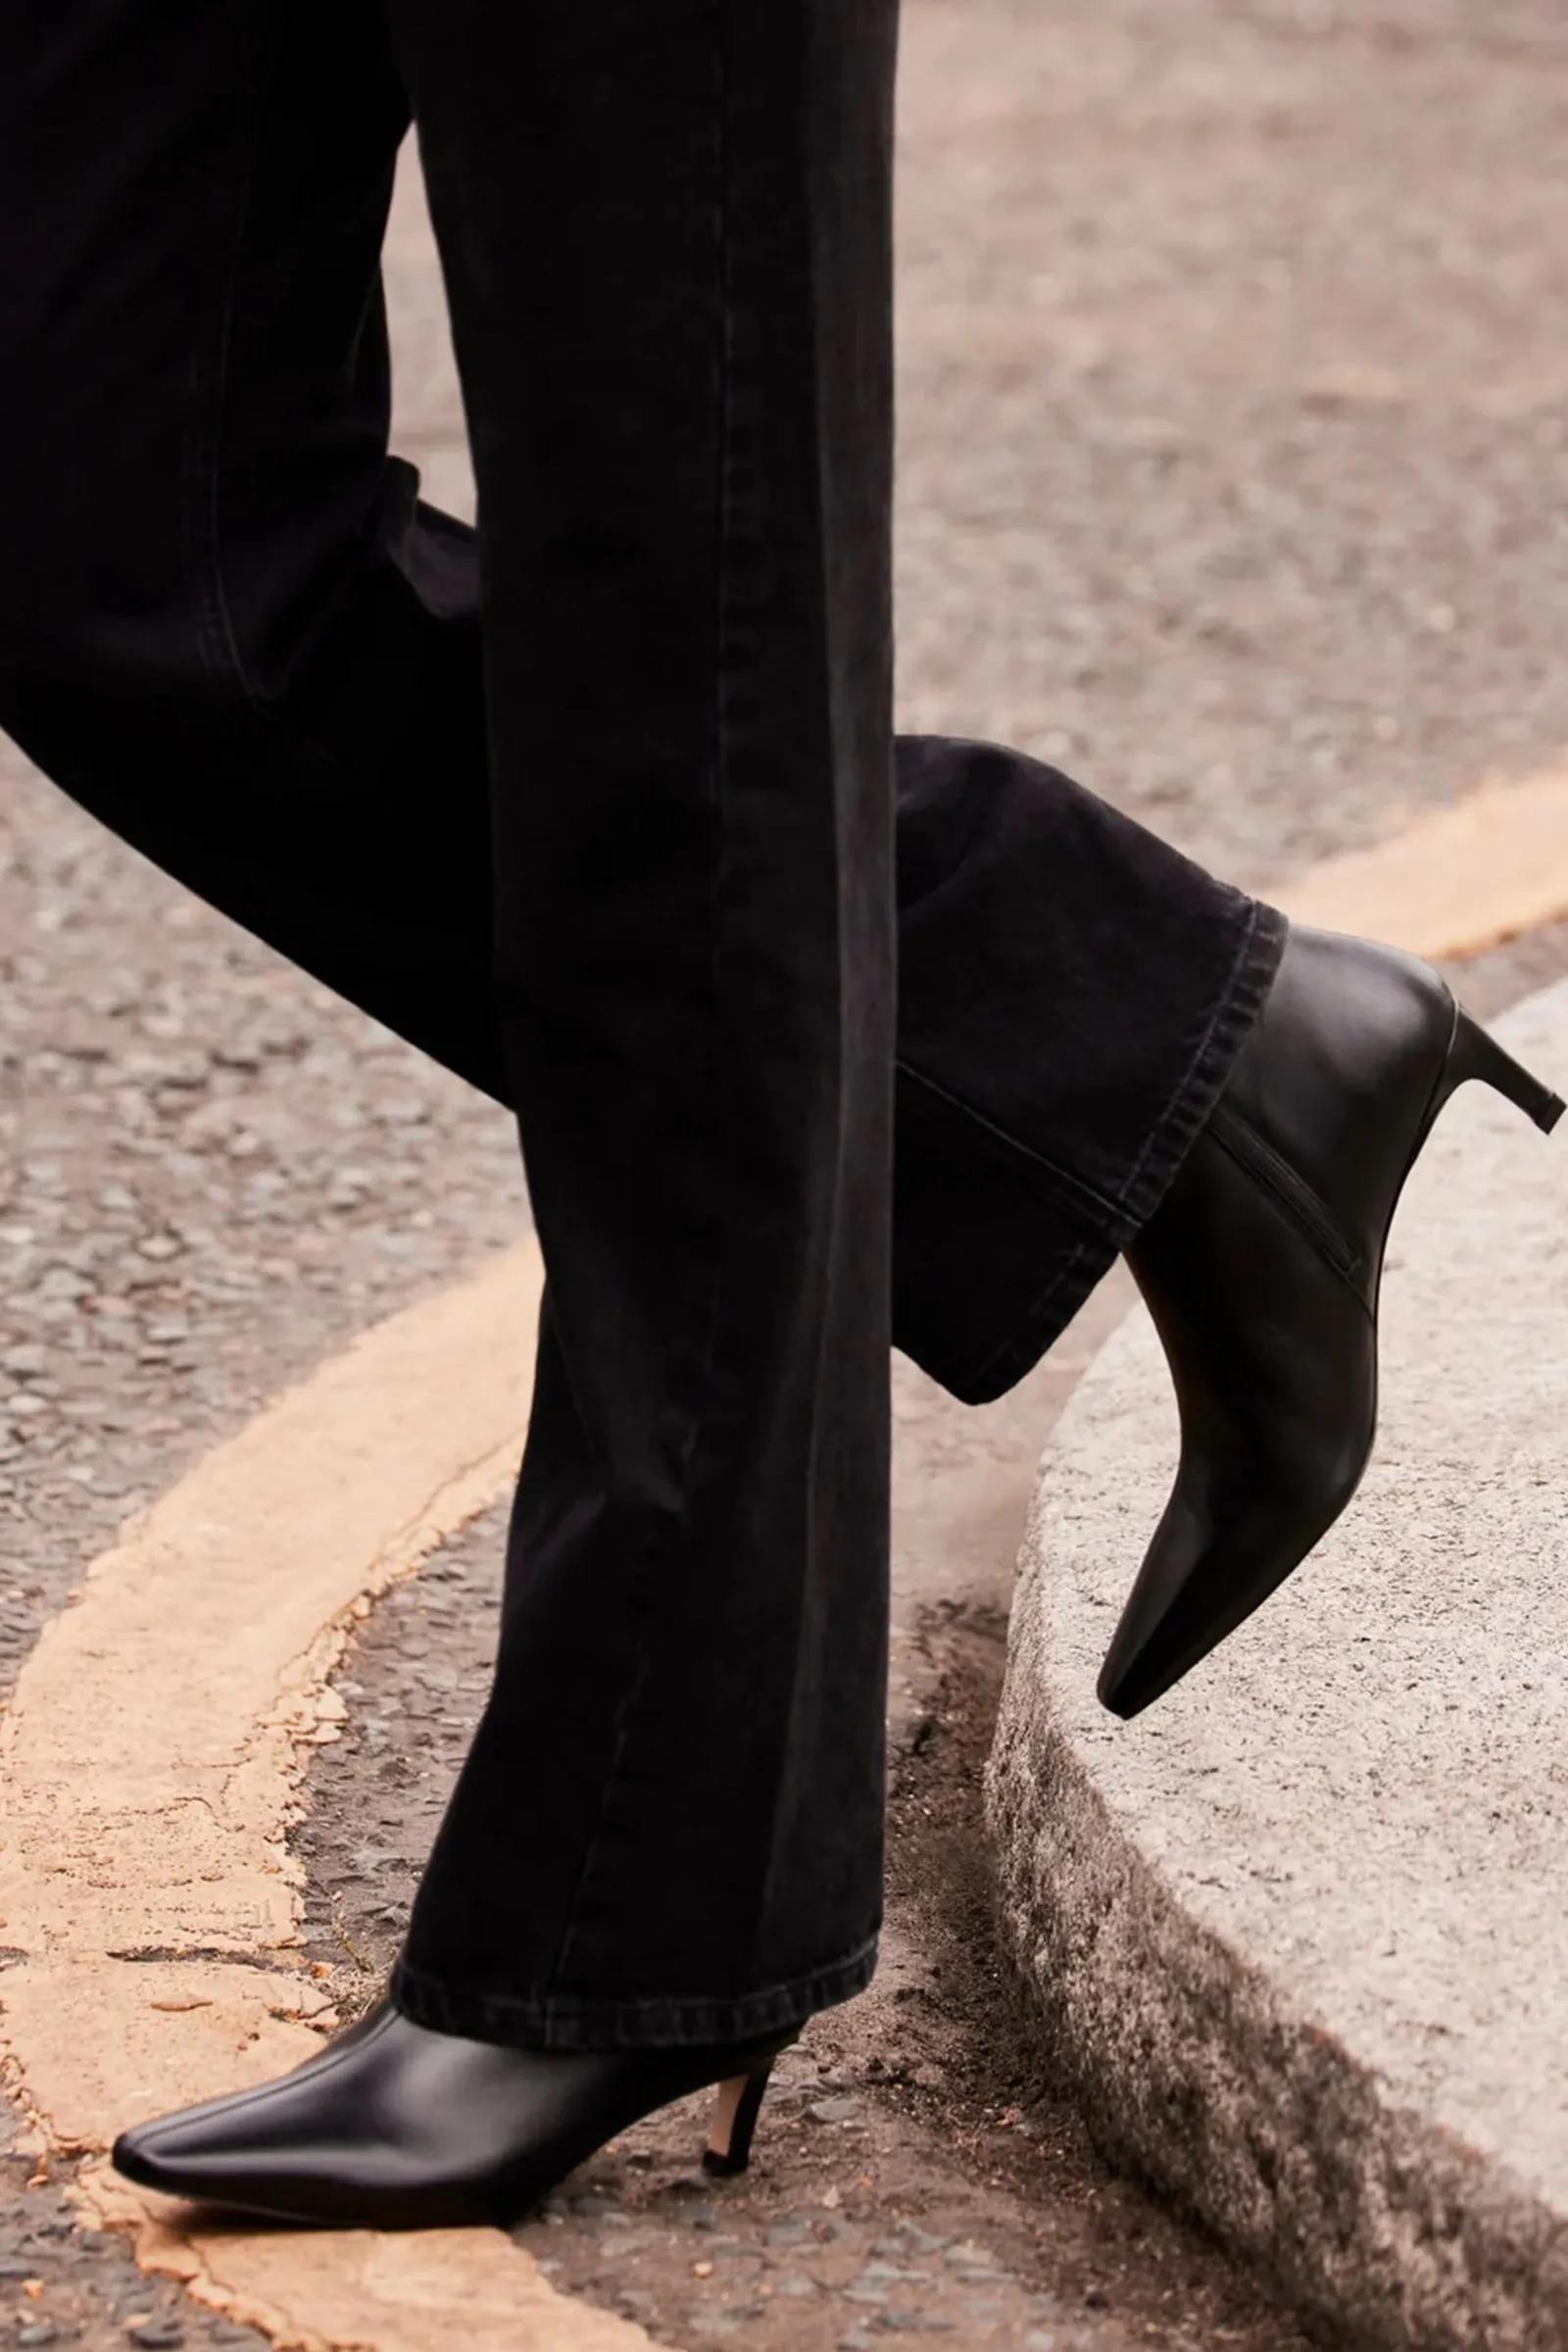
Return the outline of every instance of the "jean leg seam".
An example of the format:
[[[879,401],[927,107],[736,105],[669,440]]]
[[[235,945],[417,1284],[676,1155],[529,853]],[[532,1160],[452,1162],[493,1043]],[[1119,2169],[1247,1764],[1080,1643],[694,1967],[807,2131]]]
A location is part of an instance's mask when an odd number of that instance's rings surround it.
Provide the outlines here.
[[[898,1075],[913,1083],[917,1101],[924,1098],[982,1142],[1008,1166],[1025,1163],[1017,1172],[1034,1177],[1064,1210],[1100,1224],[1123,1219],[1119,1201],[1063,1168],[1034,1147],[1009,1132],[969,1102],[902,1057],[897,1064]]]
[[[264,97],[255,42],[247,29],[245,62],[255,80],[245,93],[239,125],[239,172],[230,189],[231,205],[225,222],[226,237],[211,341],[204,341],[195,368],[193,433],[187,455],[186,522],[194,584],[200,648],[207,669],[215,681],[229,680],[253,710],[260,708],[242,660],[223,583],[220,512],[224,414],[232,346],[234,312],[244,241],[249,227]]]
[[[1004,1338],[961,1377],[953,1376],[952,1391],[962,1402],[978,1405],[994,1401],[1030,1371],[1115,1264],[1123,1251],[1107,1239],[1077,1244],[1059,1263],[1047,1286],[1034,1296]],[[1049,1325],[1049,1334],[1043,1341],[1036,1336]]]
[[[266,86],[261,62],[267,36],[259,31],[247,52],[256,86],[247,92],[240,129],[242,160],[226,223],[227,242],[218,292],[214,336],[193,363],[194,422],[186,460],[186,543],[193,581],[198,644],[205,666],[215,685],[227,684],[236,690],[241,706],[263,730],[318,760],[341,776],[354,776],[355,765],[331,746],[278,711],[259,687],[247,664],[226,590],[220,508],[224,428],[236,301],[245,240],[251,224],[258,149],[266,108]]]
[[[1178,1115],[1188,1103],[1219,1033],[1236,1010],[1266,915],[1270,916],[1269,937],[1279,917],[1253,903],[1226,977],[1200,1039],[1150,1130],[1131,1167],[1114,1193],[1104,1192],[1067,1170],[903,1056],[897,1070],[935,1104],[941,1104],[1007,1161],[1025,1163],[1063,1208],[1129,1237],[1144,1220],[1130,1202],[1155,1149],[1183,1132]]]

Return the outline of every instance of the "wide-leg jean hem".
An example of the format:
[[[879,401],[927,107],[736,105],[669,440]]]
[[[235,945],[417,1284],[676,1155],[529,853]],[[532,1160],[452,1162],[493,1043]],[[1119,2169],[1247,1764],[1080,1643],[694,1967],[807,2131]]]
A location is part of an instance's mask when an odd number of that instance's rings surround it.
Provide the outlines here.
[[[854,1997],[869,1984],[876,1966],[878,1938],[874,1933],[847,1956],[782,1983],[738,1998],[686,1996],[597,1999],[551,1991],[494,1991],[455,1985],[398,1960],[388,1989],[393,2006],[412,2022],[439,2032],[505,2046],[564,2052],[737,2045],[790,2033],[819,2011]]]
[[[1155,1212],[1213,1109],[1272,986],[1289,928],[1283,913],[1229,892],[1237,924],[1236,950],[1185,1073],[1146,1134],[1136,1159],[1113,1190],[1096,1191],[921,1079],[917,1070],[900,1066],[900,1118],[922,1134],[917,1176],[912,1152],[902,1159],[899,1212],[902,1248],[896,1250],[895,1343],[958,1400],[971,1406],[995,1401],[1028,1374]]]
[[[1151,1134],[1117,1200],[1117,1207],[1130,1228],[1121,1246],[1124,1250],[1158,1208],[1198,1137],[1208,1120],[1274,983],[1288,931],[1285,915],[1262,902],[1252,900],[1227,983],[1217,998],[1211,1019],[1187,1075]]]

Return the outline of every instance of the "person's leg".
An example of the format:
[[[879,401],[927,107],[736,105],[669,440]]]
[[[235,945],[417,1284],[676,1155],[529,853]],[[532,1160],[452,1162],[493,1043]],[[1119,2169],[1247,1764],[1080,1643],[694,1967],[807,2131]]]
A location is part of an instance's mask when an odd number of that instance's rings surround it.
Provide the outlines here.
[[[210,899],[504,1101],[514,1092],[490,972],[491,854],[470,539],[410,505],[410,476],[384,462],[385,381],[373,273],[403,101],[373,11],[339,12],[325,31],[285,4],[266,12],[149,10],[145,0],[75,0],[0,32],[0,186],[18,232],[0,245],[0,422],[29,463],[9,468],[0,501],[0,716],[68,789]],[[959,1394],[987,1395],[1018,1372],[1122,1241],[1179,1264],[1239,1330],[1233,1267],[1205,1280],[1186,1199],[1214,1158],[1205,1115],[1226,1086],[1280,952],[1279,924],[1046,769],[986,746],[900,745],[906,993],[896,1263],[902,1340]],[[546,1350],[542,1409],[575,1435],[559,1355]],[[309,34],[312,74],[292,71]]]
[[[934,738],[900,738],[898,845],[900,942],[894,1303],[895,1343],[964,1402],[995,1398],[1025,1375],[1157,1208],[1220,1095],[1273,983],[1286,928],[1277,912],[1202,871],[1166,843],[1056,771],[1001,747]]]
[[[355,0],[318,25],[295,0],[152,7],[147,0],[62,0],[14,12],[0,30],[0,198],[15,232],[0,240],[0,431],[19,458],[0,481],[0,724],[74,797],[193,890],[466,1078],[512,1105],[492,962],[494,873],[482,691],[477,535],[416,502],[413,470],[386,457],[387,379],[377,266],[393,161],[408,113],[376,0]],[[905,737],[896,744],[901,987],[893,1289],[895,1342],[955,1393],[973,1401],[1020,1376],[1152,1205],[1257,1006],[1276,946],[1265,914],[1051,769],[1001,748]]]
[[[375,9],[352,6],[313,29],[290,0],[251,9],[73,0],[0,26],[0,192],[13,232],[0,242],[0,427],[18,458],[0,483],[0,716],[66,787],[194,888],[480,1086],[511,1099],[489,959],[492,883],[473,535],[412,506],[412,476],[385,459],[386,382],[376,268],[391,164],[407,111]],[[1209,1526],[1212,1461],[1188,1462],[1142,1586],[1104,1693],[1117,1706],[1143,1701],[1300,1553],[1300,1510],[1281,1534],[1279,1436],[1303,1409],[1302,1370],[1325,1351],[1294,1345],[1285,1370],[1265,1358],[1251,1263],[1241,1281],[1192,1220],[1218,1149],[1204,1119],[1230,1076],[1280,952],[1279,924],[1049,770],[989,746],[899,743],[902,989],[894,1263],[895,1339],[959,1396],[982,1398],[1020,1375],[1120,1247],[1150,1290],[1185,1391],[1218,1342],[1249,1400],[1290,1390],[1289,1411],[1241,1416],[1222,1483],[1253,1500],[1250,1567],[1205,1552],[1218,1597],[1199,1607],[1199,1635],[1150,1662],[1169,1610],[1171,1532]],[[1354,1464],[1370,1439],[1366,1361],[1334,1345],[1315,1394],[1339,1398],[1332,1449]],[[1318,1481],[1307,1531],[1341,1506],[1345,1477]],[[1173,1282],[1185,1270],[1192,1296],[1173,1320]],[[1310,1161],[1299,1137],[1283,1136],[1287,1162]]]
[[[406,2016],[450,2033],[561,2050],[718,2043],[790,2027],[868,1979],[880,1910],[893,1006],[890,689],[892,0],[392,0],[447,280],[478,485],[494,810],[499,1008],[552,1298],[511,1534],[499,1676],[422,1883],[393,1995]]]
[[[295,2214],[433,2219],[534,2193],[617,2122],[742,2064],[754,2080],[779,2038],[869,1978],[880,1913],[894,1009],[890,694],[892,0],[395,0],[447,275],[481,500],[500,1016],[551,1287],[530,1433],[514,1508],[498,1678],[424,1878],[385,2016],[311,2075],[132,2135],[116,2158],[142,2178]]]
[[[2,34],[0,177],[21,234],[0,244],[0,402],[12,448],[29,451],[0,492],[0,714],[70,790],[194,887],[502,1101],[511,1097],[489,975],[490,864],[472,536],[409,508],[410,476],[384,462],[384,368],[375,317],[375,259],[403,100],[370,12],[338,16],[309,77],[295,77],[296,12],[278,7],[263,39],[219,10],[161,24],[140,0],[89,0]],[[1025,1368],[1082,1289],[1149,1214],[1228,1072],[1279,953],[1278,925],[1049,770],[996,748],[904,740],[898,747],[903,977],[895,1336],[959,1395],[987,1396]],[[157,106],[123,105],[143,73]]]
[[[65,790],[207,899],[476,1078],[495,1085],[501,1056],[488,1011],[491,968],[483,714],[468,535],[415,508],[413,469],[387,462],[388,374],[377,268],[395,157],[409,118],[378,0],[346,0],[323,14],[297,0],[20,0],[0,21],[0,722]]]

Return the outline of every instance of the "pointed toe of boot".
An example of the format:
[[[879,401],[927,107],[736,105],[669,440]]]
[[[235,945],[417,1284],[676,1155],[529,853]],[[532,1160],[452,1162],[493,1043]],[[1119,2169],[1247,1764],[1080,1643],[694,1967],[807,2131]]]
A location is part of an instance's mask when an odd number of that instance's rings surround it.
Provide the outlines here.
[[[116,2140],[111,2161],[125,2178],[143,2186],[195,2203],[301,2225],[402,2227],[406,2222],[456,2223],[475,2218],[430,2151],[417,2124],[418,2033],[383,2002],[292,2072],[264,2084],[207,2101],[133,2128]]]
[[[112,2164],[123,2178],[143,2187],[193,2203],[214,2203],[247,2208],[244,2178],[234,2165],[236,2150],[222,2129],[206,2132],[191,2127],[183,2114],[141,2126],[121,2135],[112,2146]]]
[[[1159,1699],[1244,1622],[1309,1553],[1349,1502],[1371,1446],[1371,1408],[1351,1419],[1354,1463],[1303,1483],[1282,1471],[1273,1479],[1254,1463],[1252,1507],[1244,1511],[1194,1514],[1174,1500],[1156,1532],[1106,1654],[1097,1685],[1098,1699],[1112,1714],[1129,1721]]]
[[[112,2145],[111,2164],[123,2178],[139,2185],[170,2194],[178,2194],[159,2159],[157,2143],[157,2126],[146,2125],[120,2134]]]
[[[134,2128],[116,2141],[112,2161],[133,2182],[191,2201],[293,2224],[391,2230],[507,2225],[610,2138],[656,2109],[706,2087],[720,2090],[706,2163],[711,2172],[743,2171],[771,2066],[794,2033],[730,2047],[594,2053],[550,2053],[480,2042],[424,2029],[385,2003],[289,2076]]]
[[[1103,1705],[1127,1719],[1158,1699],[1266,1600],[1320,1542],[1352,1497],[1371,1453],[1377,1419],[1377,1315],[1387,1239],[1402,1187],[1444,1103],[1469,1078],[1491,1084],[1548,1133],[1564,1106],[1461,1011],[1437,972],[1396,951],[1311,930],[1292,930],[1272,993],[1217,1104],[1160,1207],[1127,1255],[1170,1363],[1182,1429],[1177,1482],[1113,1638],[1097,1689]]]

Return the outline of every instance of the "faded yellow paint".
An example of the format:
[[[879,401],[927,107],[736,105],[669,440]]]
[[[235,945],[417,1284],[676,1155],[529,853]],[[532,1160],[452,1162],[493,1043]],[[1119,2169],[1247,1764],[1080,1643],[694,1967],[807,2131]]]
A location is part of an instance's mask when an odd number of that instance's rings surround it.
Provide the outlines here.
[[[1331,858],[1270,896],[1295,921],[1382,939],[1426,956],[1471,956],[1568,913],[1568,766],[1516,782],[1491,782],[1449,808],[1422,817],[1399,835],[1369,849]]]
[[[335,1737],[343,1706],[326,1685],[357,1616],[507,1489],[515,1469],[529,1397],[542,1271],[531,1240],[458,1286],[378,1325],[203,1460],[89,1568],[79,1599],[45,1631],[0,1722],[0,1936],[26,1956],[5,1972],[0,2045],[40,2153],[103,2150],[125,2124],[280,2072],[314,2050],[332,2014],[298,1962],[301,1873],[286,1844],[309,1745]],[[641,2329],[561,2296],[503,2233],[255,2233],[200,2228],[183,2209],[139,2191],[95,2165],[75,2192],[86,2218],[134,2230],[142,2266],[175,2273],[201,2300],[264,2328],[280,2346],[377,2346],[377,2352],[628,2352],[649,2342]]]
[[[300,2352],[338,2352],[371,2345],[378,2352],[649,2352],[650,2340],[641,2329],[553,2289],[533,2262],[500,2232],[440,2230],[415,2233],[247,2231],[237,2224],[192,2228],[182,2208],[138,2195],[105,2168],[95,2168],[84,2183],[83,2203],[95,2224],[131,2230],[141,2268],[173,2276],[200,2301]]]

